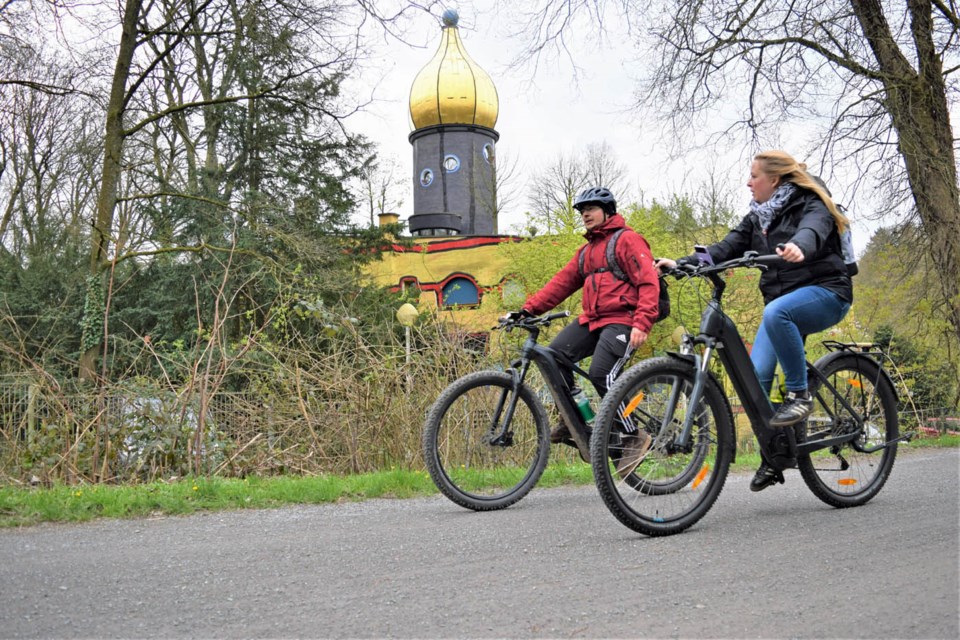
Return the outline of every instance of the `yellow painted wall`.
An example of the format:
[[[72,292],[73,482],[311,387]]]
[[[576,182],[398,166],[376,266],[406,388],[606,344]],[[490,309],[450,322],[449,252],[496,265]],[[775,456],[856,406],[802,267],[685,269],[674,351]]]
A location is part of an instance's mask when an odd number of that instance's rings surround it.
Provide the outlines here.
[[[489,331],[502,311],[500,284],[510,273],[509,266],[499,252],[499,242],[508,242],[516,240],[511,237],[498,238],[485,245],[436,250],[478,240],[474,238],[457,236],[448,238],[419,238],[413,241],[416,247],[423,247],[423,251],[397,249],[384,251],[382,260],[370,263],[365,270],[377,285],[392,287],[399,286],[404,278],[416,278],[422,289],[418,310],[437,309],[439,295],[426,287],[435,286],[439,287],[453,275],[466,274],[473,278],[480,290],[481,302],[479,308],[445,309],[451,321],[464,330],[470,332]],[[427,251],[428,246],[435,251]]]

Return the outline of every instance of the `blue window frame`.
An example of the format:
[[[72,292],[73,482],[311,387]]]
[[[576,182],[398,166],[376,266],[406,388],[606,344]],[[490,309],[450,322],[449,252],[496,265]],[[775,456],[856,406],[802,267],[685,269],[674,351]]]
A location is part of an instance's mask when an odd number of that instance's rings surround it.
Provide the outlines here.
[[[444,158],[442,165],[443,169],[446,173],[453,173],[457,172],[460,168],[461,164],[460,160],[457,156],[452,154],[447,154]]]
[[[475,283],[471,280],[465,277],[456,277],[447,282],[443,287],[442,292],[442,304],[446,307],[458,305],[475,305],[479,304],[479,291]]]

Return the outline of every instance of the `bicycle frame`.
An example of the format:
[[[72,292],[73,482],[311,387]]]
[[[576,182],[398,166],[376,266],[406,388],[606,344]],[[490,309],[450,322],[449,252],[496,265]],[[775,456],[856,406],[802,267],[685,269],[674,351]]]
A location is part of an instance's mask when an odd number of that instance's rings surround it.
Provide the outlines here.
[[[761,385],[741,335],[732,320],[724,314],[720,303],[726,284],[719,274],[722,264],[714,271],[704,274],[714,286],[713,295],[702,315],[698,335],[685,335],[681,353],[673,355],[692,361],[695,365],[695,380],[689,402],[691,406],[698,406],[709,372],[709,363],[714,353],[717,353],[749,420],[765,460],[779,470],[796,466],[796,456],[855,440],[860,435],[858,431],[809,442],[797,443],[795,428],[776,429],[768,424],[775,413],[768,394]],[[807,362],[808,376],[816,376],[823,387],[828,388],[861,427],[864,419],[837,391],[813,364]],[[688,412],[677,443],[681,448],[689,445],[695,415]],[[705,346],[703,355],[696,353],[693,348],[697,344]],[[757,264],[763,265],[766,257],[754,256]],[[674,416],[668,414],[663,421],[665,427]]]
[[[586,460],[590,460],[590,437],[591,431],[578,410],[561,372],[561,365],[586,378],[588,374],[556,351],[537,343],[540,331],[540,326],[522,327],[530,333],[520,349],[520,358],[512,363],[509,371],[513,379],[513,390],[501,428],[493,441],[505,437],[506,429],[512,419],[518,399],[518,389],[524,382],[531,363],[535,364],[542,375],[558,408],[561,417],[567,425],[582,457]],[[493,418],[496,424],[502,409],[503,397]],[[569,312],[555,314],[555,317],[567,317]]]
[[[681,356],[692,357],[696,366],[695,382],[689,402],[691,406],[697,406],[709,373],[709,364],[714,354],[718,355],[721,363],[728,375],[747,416],[765,458],[780,470],[796,465],[796,446],[793,429],[774,429],[768,425],[775,412],[767,394],[762,388],[744,343],[735,324],[722,311],[719,300],[724,285],[718,276],[719,285],[715,283],[714,298],[709,301],[701,319],[700,329],[696,336],[686,336]],[[681,447],[687,445],[693,428],[694,412],[688,412],[678,443]],[[693,351],[694,344],[704,345],[703,356]]]
[[[896,395],[896,387],[889,375],[873,356],[883,356],[883,351],[873,351],[866,349],[875,345],[858,345],[862,350],[858,352],[849,348],[854,345],[831,341],[822,342],[832,353],[818,361],[826,364],[833,358],[851,355],[870,362],[877,367],[877,379],[869,380],[875,388],[883,378]],[[805,454],[835,445],[839,445],[852,440],[854,449],[864,453],[873,453],[897,443],[911,440],[914,434],[906,433],[895,439],[869,448],[864,447],[854,438],[843,435],[837,437],[820,439],[807,443],[801,443],[797,445],[798,454]],[[817,367],[808,362],[808,378],[817,378],[821,386],[827,388],[833,396],[854,419],[859,427],[863,425],[864,418],[827,379]],[[838,418],[830,409],[819,390],[816,397],[821,406],[835,424]]]

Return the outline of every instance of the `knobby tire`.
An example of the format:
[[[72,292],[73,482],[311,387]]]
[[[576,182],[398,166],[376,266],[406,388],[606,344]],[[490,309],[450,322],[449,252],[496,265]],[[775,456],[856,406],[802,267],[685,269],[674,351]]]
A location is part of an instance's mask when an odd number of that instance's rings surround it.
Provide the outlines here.
[[[548,461],[549,451],[549,424],[546,411],[534,392],[526,384],[520,385],[515,414],[507,427],[508,437],[499,439],[492,437],[500,433],[508,402],[513,393],[513,378],[509,373],[494,371],[479,371],[458,379],[443,391],[429,411],[425,423],[422,445],[425,464],[434,483],[445,496],[460,506],[477,511],[488,511],[506,508],[520,500],[536,485]],[[499,405],[501,410],[495,425],[494,420]]]
[[[641,362],[624,373],[610,390],[601,405],[591,443],[591,462],[597,487],[606,506],[621,523],[635,531],[652,536],[677,534],[692,526],[707,514],[723,488],[733,456],[735,443],[733,420],[729,404],[717,380],[711,375],[698,405],[694,408],[685,403],[693,386],[695,372],[692,363],[673,357],[660,357]],[[652,445],[634,471],[619,476],[615,464],[622,454],[618,449],[625,435],[620,414],[624,409],[632,422],[652,435]],[[685,449],[678,447],[676,441],[687,411],[694,411],[694,429],[691,435],[691,445]],[[664,429],[660,428],[674,389],[680,390],[673,421]]]

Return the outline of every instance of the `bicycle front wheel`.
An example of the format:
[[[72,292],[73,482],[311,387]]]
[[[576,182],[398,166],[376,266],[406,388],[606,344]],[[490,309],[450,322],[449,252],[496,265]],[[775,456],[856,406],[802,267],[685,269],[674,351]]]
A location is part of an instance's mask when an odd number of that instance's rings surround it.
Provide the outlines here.
[[[696,377],[693,364],[671,357],[662,357],[645,361],[625,372],[606,395],[596,419],[591,445],[591,461],[597,486],[604,503],[619,521],[633,530],[653,536],[679,533],[699,521],[710,509],[722,490],[733,455],[734,442],[732,417],[729,404],[715,378],[710,376],[699,400],[694,404],[691,397]],[[629,442],[637,437],[630,427],[635,427],[646,446],[631,451]],[[692,430],[685,442],[681,430],[688,415],[692,417]]]
[[[529,387],[522,384],[514,395],[512,375],[495,371],[481,371],[463,377],[446,388],[428,412],[423,435],[423,454],[429,474],[440,491],[456,504],[477,511],[502,509],[519,501],[536,485],[548,461],[549,449],[549,429],[547,416],[542,404]],[[511,405],[514,409],[512,417],[508,415]]]
[[[810,441],[857,432],[857,438],[845,444],[816,451],[798,458],[798,467],[803,479],[812,492],[825,503],[840,508],[862,505],[876,495],[886,482],[895,461],[899,434],[896,393],[880,366],[872,359],[854,354],[849,354],[831,360],[820,370],[830,386],[824,384],[814,376],[810,376],[810,390],[814,405],[813,412],[798,430],[798,441]],[[893,444],[876,449],[887,443]]]

